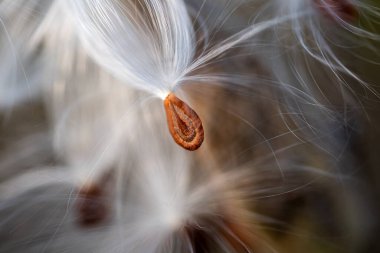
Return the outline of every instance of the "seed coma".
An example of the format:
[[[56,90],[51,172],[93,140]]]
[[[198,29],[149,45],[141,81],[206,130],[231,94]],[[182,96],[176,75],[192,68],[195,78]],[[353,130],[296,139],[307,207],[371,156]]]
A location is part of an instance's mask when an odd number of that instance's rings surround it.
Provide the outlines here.
[[[81,189],[78,195],[76,203],[76,210],[78,214],[78,222],[81,226],[86,227],[94,226],[106,220],[108,211],[107,208],[104,197],[104,192],[99,186],[95,185],[91,185],[82,189]]]
[[[184,102],[178,98],[171,92],[164,100],[164,105],[166,113],[169,131],[173,138],[176,143],[185,149],[192,151],[198,149],[201,145],[204,139],[204,132],[201,120],[200,119],[196,112],[192,109]]]

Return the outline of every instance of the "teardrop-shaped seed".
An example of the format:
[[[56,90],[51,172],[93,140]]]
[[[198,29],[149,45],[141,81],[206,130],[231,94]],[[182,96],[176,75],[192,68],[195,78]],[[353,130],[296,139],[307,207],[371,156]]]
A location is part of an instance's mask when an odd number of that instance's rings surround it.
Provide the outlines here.
[[[166,113],[169,130],[175,142],[179,145],[188,150],[192,151],[198,149],[201,145],[204,139],[204,132],[201,120],[195,111],[190,108],[187,104],[178,98],[171,92],[164,101],[164,105]]]

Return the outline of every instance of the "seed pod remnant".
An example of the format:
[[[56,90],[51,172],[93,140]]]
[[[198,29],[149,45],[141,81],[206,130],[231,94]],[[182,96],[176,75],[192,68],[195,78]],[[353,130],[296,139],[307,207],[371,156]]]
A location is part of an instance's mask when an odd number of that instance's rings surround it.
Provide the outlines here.
[[[188,106],[185,102],[176,97],[172,92],[164,99],[164,105],[166,113],[168,126],[170,132],[175,142],[182,147],[188,150],[193,151],[200,147],[204,139],[204,132],[201,120],[195,111]]]

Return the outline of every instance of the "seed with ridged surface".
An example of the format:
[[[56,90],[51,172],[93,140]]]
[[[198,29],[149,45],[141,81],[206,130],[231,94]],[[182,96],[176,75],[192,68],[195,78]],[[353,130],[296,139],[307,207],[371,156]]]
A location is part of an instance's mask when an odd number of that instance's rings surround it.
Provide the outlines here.
[[[201,120],[195,111],[190,108],[187,104],[178,98],[171,92],[164,101],[164,105],[166,113],[169,130],[175,142],[179,145],[188,150],[192,151],[198,149],[201,145],[204,139],[204,132]]]

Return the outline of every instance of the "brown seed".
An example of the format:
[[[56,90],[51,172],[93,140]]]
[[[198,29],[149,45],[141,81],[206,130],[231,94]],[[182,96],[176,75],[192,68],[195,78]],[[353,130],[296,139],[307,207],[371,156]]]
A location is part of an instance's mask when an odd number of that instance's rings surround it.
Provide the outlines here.
[[[314,3],[321,12],[324,15],[334,20],[338,17],[347,22],[351,22],[355,21],[358,17],[359,15],[358,11],[352,3],[348,0],[314,0]]]
[[[111,168],[104,172],[97,180],[82,186],[79,190],[75,205],[76,210],[78,217],[78,222],[81,226],[86,227],[96,226],[100,224],[110,218],[111,207],[110,206],[110,198],[111,196],[110,187],[112,187],[115,179],[114,170]]]
[[[178,98],[171,92],[164,101],[164,105],[166,113],[169,130],[175,142],[184,148],[191,151],[198,149],[201,145],[204,139],[204,132],[201,120],[194,110],[193,110],[184,102]]]
[[[106,219],[108,212],[103,194],[104,194],[103,190],[96,185],[91,185],[80,190],[76,204],[78,215],[80,225],[87,227],[96,225],[102,222]]]
[[[223,239],[223,244],[226,246],[231,248],[235,252],[243,253],[254,252],[253,250],[255,246],[250,232],[246,228],[241,226],[241,224],[237,224],[235,220],[229,220],[228,221],[229,217],[220,217],[215,219],[215,216],[213,219],[207,218],[201,219],[197,221],[197,225],[192,225],[190,224],[184,227],[184,229],[180,232],[183,232],[190,242],[194,253],[205,253],[210,252],[216,249],[221,245],[215,240],[215,236]]]

